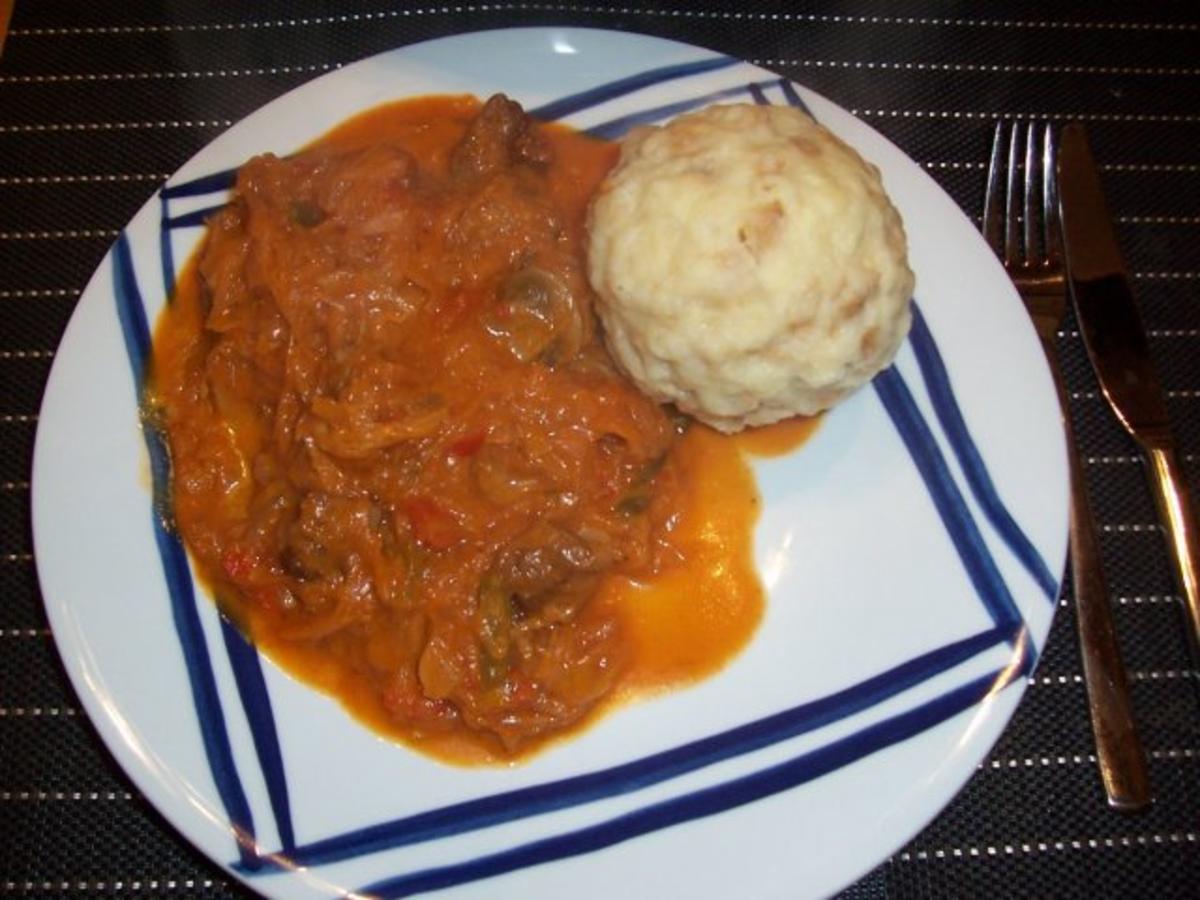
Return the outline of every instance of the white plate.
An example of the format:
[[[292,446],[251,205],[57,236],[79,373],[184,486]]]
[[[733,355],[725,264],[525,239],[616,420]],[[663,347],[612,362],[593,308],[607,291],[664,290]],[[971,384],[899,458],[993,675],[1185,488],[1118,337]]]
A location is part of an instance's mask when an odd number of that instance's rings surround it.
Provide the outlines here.
[[[831,103],[764,70],[687,45],[616,32],[550,28],[473,33],[402,48],[335,71],[280,98],[236,125],[188,162],[132,220],[89,284],[65,334],[48,383],[34,452],[33,507],[38,570],[53,632],[72,682],[100,735],[136,784],[182,834],[256,890],[277,897],[321,897],[350,892],[394,896],[453,888],[464,896],[812,896],[833,892],[871,869],[927,823],[966,781],[1007,724],[1048,630],[1066,548],[1066,459],[1052,387],[1039,345],[1014,290],[966,217],[921,169],[874,131]],[[221,622],[154,512],[152,485],[164,475],[158,435],[140,428],[137,402],[149,332],[175,270],[199,239],[198,212],[221,202],[229,168],[262,151],[291,152],[356,111],[410,94],[499,91],[539,113],[608,135],[715,99],[801,104],[876,164],[906,223],[917,284],[918,321],[895,366],[836,410],[801,451],[757,466],[766,505],[756,536],[757,559],[769,592],[767,614],[750,647],[720,675],[693,688],[622,709],[579,737],[515,768],[468,770],[445,766],[373,736],[329,701],[264,662]]]

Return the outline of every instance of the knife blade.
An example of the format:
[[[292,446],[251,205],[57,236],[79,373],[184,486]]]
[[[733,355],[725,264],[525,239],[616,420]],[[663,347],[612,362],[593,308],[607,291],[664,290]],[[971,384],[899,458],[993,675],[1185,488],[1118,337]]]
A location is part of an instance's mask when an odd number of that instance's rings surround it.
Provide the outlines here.
[[[1146,338],[1130,286],[1128,275],[1118,247],[1096,169],[1082,125],[1069,124],[1063,130],[1060,143],[1059,182],[1062,221],[1072,295],[1085,345],[1103,390],[1121,422],[1136,438],[1142,430],[1168,427],[1166,403],[1151,364]]]
[[[1151,484],[1160,516],[1165,524],[1173,571],[1188,615],[1193,650],[1200,654],[1200,537],[1188,486],[1175,448],[1164,395],[1152,365],[1148,346],[1131,283],[1116,240],[1099,177],[1082,124],[1072,123],[1062,129],[1058,161],[1059,204],[1068,284],[1086,350],[1104,395],[1119,421],[1138,443],[1150,464]]]

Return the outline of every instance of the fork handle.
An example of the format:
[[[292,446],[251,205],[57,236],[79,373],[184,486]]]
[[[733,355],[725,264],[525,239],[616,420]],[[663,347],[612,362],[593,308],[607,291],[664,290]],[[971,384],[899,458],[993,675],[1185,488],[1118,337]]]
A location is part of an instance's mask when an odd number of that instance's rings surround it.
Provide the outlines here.
[[[1150,806],[1151,798],[1144,754],[1134,723],[1126,676],[1113,625],[1108,588],[1101,561],[1101,553],[1088,498],[1088,490],[1077,450],[1052,336],[1043,340],[1058,391],[1065,435],[1069,449],[1070,491],[1070,541],[1072,581],[1083,670],[1099,770],[1109,806],[1121,812],[1137,812]]]
[[[1173,571],[1184,602],[1194,651],[1200,651],[1200,536],[1187,482],[1173,444],[1169,443],[1147,448],[1147,455],[1151,464],[1153,492],[1162,520],[1165,524]]]

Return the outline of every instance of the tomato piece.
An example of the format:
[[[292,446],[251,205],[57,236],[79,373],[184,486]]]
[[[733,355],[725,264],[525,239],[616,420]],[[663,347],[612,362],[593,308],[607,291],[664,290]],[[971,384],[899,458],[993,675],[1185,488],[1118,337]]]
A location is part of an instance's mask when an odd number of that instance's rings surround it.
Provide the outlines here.
[[[458,541],[461,531],[458,523],[449,510],[430,497],[419,496],[404,500],[403,509],[411,524],[416,537],[420,542],[434,549],[447,549]]]
[[[460,457],[469,457],[477,453],[482,446],[487,436],[486,429],[477,429],[460,436],[448,445],[448,450],[452,455]]]
[[[475,456],[487,438],[487,428],[475,428],[475,430],[462,434],[450,442],[446,448],[452,456]]]

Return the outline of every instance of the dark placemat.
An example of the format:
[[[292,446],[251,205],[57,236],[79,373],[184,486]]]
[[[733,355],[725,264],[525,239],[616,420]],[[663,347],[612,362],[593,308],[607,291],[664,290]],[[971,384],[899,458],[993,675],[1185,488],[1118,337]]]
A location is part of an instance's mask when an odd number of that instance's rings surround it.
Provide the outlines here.
[[[978,215],[992,124],[1000,116],[1074,117],[1087,123],[1143,308],[1150,340],[1194,492],[1200,467],[1200,14],[1190,3],[881,2],[559,4],[505,3],[410,4],[300,0],[87,3],[64,0],[18,0],[0,62],[0,893],[41,897],[110,894],[234,897],[248,893],[176,835],[115,766],[81,711],[56,656],[41,604],[29,535],[30,464],[39,403],[58,340],[85,283],[118,231],[168,174],[234,121],[281,93],[333,67],[403,44],[447,34],[502,26],[570,24],[644,32],[704,45],[784,73],[858,114],[925,167],[970,216]],[[1071,606],[1062,602],[1047,646],[1016,717],[963,793],[911,843],[845,893],[846,897],[1016,896],[1169,898],[1200,896],[1200,696],[1182,630],[1182,616],[1140,458],[1099,397],[1077,334],[1068,326],[1060,340],[1074,416],[1097,511],[1116,618],[1158,802],[1148,814],[1128,818],[1107,810],[1097,780]]]

